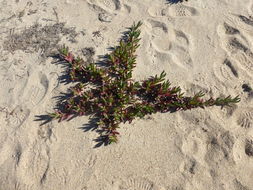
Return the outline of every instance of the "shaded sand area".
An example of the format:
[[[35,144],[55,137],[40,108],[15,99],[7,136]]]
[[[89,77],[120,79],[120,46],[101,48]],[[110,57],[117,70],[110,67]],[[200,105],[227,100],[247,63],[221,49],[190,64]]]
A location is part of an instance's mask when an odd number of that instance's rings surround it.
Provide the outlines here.
[[[210,1],[196,0],[180,3],[171,3],[165,0],[46,0],[0,0],[0,163],[0,190],[177,190],[253,190],[253,20],[253,0],[214,0]],[[85,131],[81,128],[88,124],[90,118],[82,117],[66,122],[53,121],[42,125],[42,121],[35,121],[37,116],[52,112],[58,97],[71,86],[61,81],[66,68],[62,65],[55,63],[53,56],[62,45],[70,47],[71,51],[87,60],[99,61],[99,57],[109,52],[108,48],[116,45],[126,28],[139,20],[143,22],[140,46],[138,50],[137,66],[132,76],[137,80],[142,80],[152,75],[159,74],[164,70],[173,85],[181,86],[183,91],[189,96],[201,90],[206,93],[206,97],[215,96],[240,95],[241,102],[234,106],[221,108],[217,107],[151,115],[142,120],[138,119],[129,124],[122,124],[119,131],[121,135],[117,144],[95,148],[97,133],[93,131]]]

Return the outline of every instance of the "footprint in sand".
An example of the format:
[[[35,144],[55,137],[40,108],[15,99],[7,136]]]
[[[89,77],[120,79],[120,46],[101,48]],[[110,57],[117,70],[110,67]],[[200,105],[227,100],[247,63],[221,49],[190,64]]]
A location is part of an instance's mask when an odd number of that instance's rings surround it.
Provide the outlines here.
[[[170,52],[174,61],[180,66],[185,69],[191,69],[193,66],[193,62],[188,50],[188,49],[185,48],[180,45],[176,44],[174,44],[171,49],[171,52]]]
[[[250,15],[249,17],[247,16],[235,14],[231,14],[227,16],[227,23],[228,21],[229,25],[231,25],[236,26],[234,27],[239,28],[244,31],[250,33],[248,34],[253,34],[253,19]]]
[[[33,72],[29,78],[22,96],[21,97],[21,101],[23,101],[27,106],[28,107],[33,107],[39,104],[45,99],[46,95],[55,89],[59,84],[59,77],[57,73],[51,72],[48,76],[42,72],[36,73],[38,72]]]
[[[179,170],[184,174],[182,175],[193,175],[197,172],[198,168],[198,163],[194,158],[190,158],[186,157],[184,161],[182,162],[180,168],[179,166]]]
[[[230,35],[240,34],[240,31],[237,29],[231,26],[225,22],[224,24],[225,34]]]
[[[239,51],[235,52],[232,56],[232,58],[234,58],[237,62],[237,63],[241,65],[244,70],[251,76],[253,75],[253,55],[251,51],[249,51],[245,53],[241,51]]]
[[[27,184],[42,184],[46,180],[47,174],[49,167],[50,157],[49,153],[48,148],[47,146],[37,142],[30,148],[25,151],[23,151],[22,156],[19,162],[18,174],[21,179]]]
[[[199,130],[194,130],[193,132],[192,130],[183,142],[182,147],[182,152],[185,154],[189,156],[193,156],[194,160],[195,160],[202,163],[204,162],[204,158],[206,153],[206,151],[203,140],[202,139],[203,132]]]
[[[190,42],[189,38],[184,32],[175,30],[175,32],[176,42],[182,46],[182,47],[187,48],[188,48],[189,44],[190,46]]]
[[[121,4],[120,0],[100,0],[98,1],[100,5],[106,9],[114,11],[116,10],[120,10],[121,8]]]
[[[215,62],[214,64],[213,71],[214,69],[214,74],[218,79],[221,82],[228,81],[232,81],[236,82],[238,79],[239,78],[238,69],[235,63],[226,58],[223,62]],[[228,83],[226,83],[226,86],[230,84],[232,85],[234,84]]]
[[[17,128],[19,127],[26,121],[30,114],[30,110],[26,108],[21,106],[18,106],[14,108],[11,112],[7,114],[7,116],[6,120],[8,125],[16,129]]]
[[[80,187],[84,188],[87,182],[90,179],[94,172],[93,167],[96,163],[97,157],[96,155],[88,155],[84,158],[76,159],[71,159],[71,165],[68,165],[62,164],[61,167],[50,168],[49,172],[48,173],[48,178],[51,180],[58,181],[55,184],[58,189],[62,188],[69,189],[81,189]],[[76,168],[80,168],[77,171]]]
[[[8,178],[7,182],[5,183],[1,183],[1,185],[6,185],[4,189],[23,190],[32,190],[31,186],[23,184],[24,183],[18,183],[19,180],[11,180],[12,177],[13,176],[8,173],[11,171],[16,171],[19,166],[20,161],[23,155],[22,156],[23,150],[21,145],[19,141],[9,139],[5,141],[0,148],[0,155],[1,153],[0,162],[0,166],[1,174],[0,172],[1,179]],[[12,181],[11,182],[8,186],[8,181]]]
[[[105,12],[111,13],[117,11],[121,10],[122,6],[121,1],[119,0],[88,0],[89,5],[97,7],[96,9],[101,11],[102,9]]]
[[[245,143],[245,154],[249,157],[253,157],[253,140],[251,140],[247,139]]]
[[[98,14],[98,19],[102,22],[111,22],[115,17],[118,13],[121,13],[126,11],[127,12],[131,11],[131,8],[127,6],[124,5],[123,8],[125,9],[122,9],[122,5],[120,0],[88,0],[88,4],[92,10]]]
[[[24,97],[22,97],[22,99],[24,102],[26,104],[34,106],[38,105],[45,97],[48,90],[49,85],[49,81],[47,77],[44,73],[40,72],[38,73],[31,73],[33,74],[29,77],[28,82],[24,91]]]
[[[21,144],[19,142],[15,144],[14,150],[12,156],[12,157],[14,160],[16,166],[18,166],[20,162],[20,161],[23,151]]]
[[[225,163],[229,163],[230,161],[231,165],[234,161],[233,158],[233,146],[235,142],[235,139],[233,135],[228,131],[219,131],[221,132],[216,133],[218,132],[208,134],[207,147],[207,149],[205,157],[205,161],[208,165],[213,166],[217,164],[222,165],[222,167]]]
[[[17,141],[8,140],[4,143],[3,144],[1,148],[0,147],[0,152],[2,156],[1,155],[0,162],[0,166],[6,162],[7,161],[11,161],[12,165],[13,163],[15,168],[19,166],[20,160],[22,156],[22,152],[23,152],[21,144]]]
[[[174,41],[172,44],[171,50],[170,52],[175,62],[179,63],[180,66],[186,69],[191,69],[193,66],[193,62],[190,53],[190,49],[193,49],[189,47],[191,46],[191,44],[189,36],[182,31],[174,30],[174,37],[175,35]]]
[[[80,168],[79,169],[83,171],[77,171],[77,169],[72,169],[75,171],[70,171],[70,169],[64,166],[59,169],[54,168],[49,170],[48,178],[53,181],[57,181],[53,183],[56,185],[54,186],[58,189],[74,189],[87,190],[87,189],[86,185],[90,178],[91,177],[87,175],[91,175],[92,171]],[[49,185],[51,184],[49,183],[48,183]]]
[[[14,185],[14,190],[31,190],[35,189],[34,185],[28,185],[18,182],[17,181]]]
[[[199,12],[194,8],[189,6],[176,4],[172,4],[174,5],[169,5],[165,8],[161,9],[161,7],[157,6],[151,6],[148,10],[149,15],[153,17],[187,17],[198,16],[199,14]]]
[[[192,67],[192,61],[191,57],[189,53],[189,49],[190,41],[188,37],[184,32],[175,30],[172,28],[167,26],[165,23],[149,19],[146,23],[150,26],[149,28],[149,32],[151,36],[151,43],[155,50],[161,54],[166,54],[171,56],[174,62],[178,64],[178,66],[182,67],[186,69],[187,68]]]
[[[221,45],[225,51],[226,51],[230,58],[229,63],[228,61],[224,62],[224,66],[226,65],[235,77],[238,77],[238,70],[244,69],[242,70],[247,71],[249,75],[252,75],[253,69],[253,53],[251,49],[250,48],[250,43],[245,36],[241,34],[241,31],[240,31],[234,26],[229,25],[228,23],[224,23],[223,25],[218,26],[217,32],[220,37],[220,41]],[[231,79],[234,77],[228,77]],[[237,63],[238,64],[233,64],[233,63]]]
[[[243,128],[248,129],[248,128],[252,128],[253,126],[253,108],[246,108],[242,109],[238,109],[237,116],[238,114],[237,123],[237,124]]]
[[[188,17],[195,16],[199,15],[199,13],[195,8],[188,6],[180,4],[174,4],[170,6],[163,10],[162,11],[162,15],[166,16],[177,17]]]
[[[80,168],[84,166],[87,166],[87,171],[89,170],[91,174],[93,170],[92,170],[94,165],[95,165],[97,160],[97,156],[95,155],[89,154],[91,155],[87,155],[85,159],[79,159],[75,160],[74,164],[75,168]],[[87,175],[86,177],[88,177]],[[88,172],[87,173],[88,175]]]
[[[148,20],[148,22],[151,26],[151,32],[152,38],[151,42],[154,47],[157,51],[165,53],[169,51],[171,48],[171,38],[173,37],[169,37],[169,33],[168,28],[166,24],[158,21],[152,20]]]
[[[51,92],[56,89],[59,85],[60,81],[59,83],[59,78],[60,78],[58,73],[56,72],[52,72],[50,73],[49,74],[49,86],[48,84],[49,88],[49,92]]]
[[[166,16],[165,14],[164,16],[164,11],[162,10],[165,10],[160,8],[162,7],[158,6],[154,6],[156,5],[152,6],[147,10],[149,15],[152,17],[159,17]]]
[[[154,183],[145,178],[129,178],[122,182],[123,183],[119,186],[119,190],[158,190],[158,189]]]
[[[252,177],[253,173],[252,169],[250,169],[248,168],[253,168],[252,157],[253,159],[253,136],[248,134],[249,135],[238,137],[237,140],[234,145],[233,150],[233,156],[235,163],[235,168],[236,168],[238,172],[237,175],[237,179],[240,180],[241,183],[246,184],[252,184]]]
[[[46,124],[48,125],[44,125],[40,126],[37,132],[39,138],[45,141],[45,142],[49,140],[51,142],[52,139],[50,138],[55,137],[53,133],[53,125],[51,124]]]

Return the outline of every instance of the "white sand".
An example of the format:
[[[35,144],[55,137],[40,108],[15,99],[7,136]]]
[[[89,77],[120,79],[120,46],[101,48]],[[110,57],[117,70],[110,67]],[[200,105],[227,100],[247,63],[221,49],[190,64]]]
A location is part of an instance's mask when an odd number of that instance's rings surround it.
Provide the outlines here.
[[[190,0],[184,3],[170,4],[164,0],[0,0],[0,110],[0,190],[208,190],[253,190],[253,92],[243,92],[242,84],[253,86],[253,17],[253,0]],[[53,110],[56,102],[55,97],[66,91],[68,85],[58,82],[66,69],[61,65],[53,64],[54,60],[49,55],[55,52],[57,47],[66,44],[74,53],[82,56],[82,48],[93,47],[95,51],[94,59],[98,61],[98,56],[108,52],[107,48],[116,45],[123,32],[136,21],[143,21],[141,46],[138,51],[138,63],[133,75],[137,81],[159,73],[165,70],[173,85],[180,85],[187,95],[192,95],[200,90],[206,92],[206,98],[213,96],[240,95],[242,101],[235,106],[228,108],[213,107],[205,109],[198,109],[153,115],[142,120],[136,120],[131,124],[122,124],[120,130],[121,135],[119,143],[94,149],[95,144],[94,140],[98,134],[94,131],[83,132],[80,128],[89,122],[89,117],[77,118],[69,122],[53,122],[40,126],[41,121],[35,121],[37,115],[43,115]]]

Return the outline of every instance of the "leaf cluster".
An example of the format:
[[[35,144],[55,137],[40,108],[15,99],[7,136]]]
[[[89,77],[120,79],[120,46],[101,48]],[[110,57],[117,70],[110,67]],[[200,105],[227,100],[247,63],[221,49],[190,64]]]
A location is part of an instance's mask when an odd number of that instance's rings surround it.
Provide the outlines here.
[[[133,70],[136,66],[136,51],[139,46],[140,36],[140,27],[142,23],[138,22],[129,29],[124,38],[120,41],[119,46],[115,47],[111,53],[107,55],[103,66],[93,63],[87,65],[82,58],[76,57],[65,47],[60,50],[60,58],[69,64],[68,71],[71,81],[77,84],[70,89],[69,97],[65,101],[61,102],[61,108],[56,109],[55,112],[50,114],[51,119],[58,119],[59,121],[68,120],[78,116],[93,114],[98,120],[96,124],[100,127],[101,135],[106,143],[110,143],[117,142],[119,134],[117,130],[119,127],[120,123],[131,122],[136,118],[142,118],[146,115],[158,112],[171,112],[181,110],[185,110],[200,107],[202,108],[215,105],[220,106],[224,106],[239,102],[239,97],[231,98],[231,96],[224,98],[211,98],[207,100],[202,99],[204,93],[200,92],[191,97],[184,96],[180,87],[172,87],[170,82],[166,78],[166,73],[163,71],[160,75],[156,75],[146,80],[140,82],[132,80],[132,74]]]

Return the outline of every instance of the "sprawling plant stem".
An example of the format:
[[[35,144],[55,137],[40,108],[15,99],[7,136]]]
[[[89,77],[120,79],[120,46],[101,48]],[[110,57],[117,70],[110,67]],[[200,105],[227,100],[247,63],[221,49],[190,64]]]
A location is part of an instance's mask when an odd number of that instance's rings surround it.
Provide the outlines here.
[[[136,118],[142,118],[146,115],[158,112],[171,112],[179,110],[185,110],[200,107],[202,108],[215,105],[220,106],[225,106],[232,103],[236,103],[240,101],[239,97],[231,98],[231,96],[224,98],[211,98],[207,100],[202,99],[204,93],[200,92],[191,97],[184,96],[179,87],[172,87],[169,81],[165,79],[166,75],[164,71],[158,76],[157,75],[141,82],[137,82],[132,79],[132,72],[136,65],[136,57],[135,53],[139,45],[140,37],[140,31],[141,21],[131,27],[119,44],[105,60],[105,66],[99,66],[93,63],[86,65],[83,59],[74,56],[67,48],[63,48],[60,52],[61,58],[69,64],[69,68],[68,73],[72,82],[78,82],[75,86],[70,89],[70,97],[66,99],[56,111],[50,115],[52,118],[59,119],[59,121],[70,119],[74,117],[89,114],[93,114],[99,119],[97,123],[102,129],[101,135],[106,138],[103,139],[110,143],[117,142],[119,133],[117,131],[120,123],[129,122]],[[87,85],[93,85],[94,88],[87,88]]]

